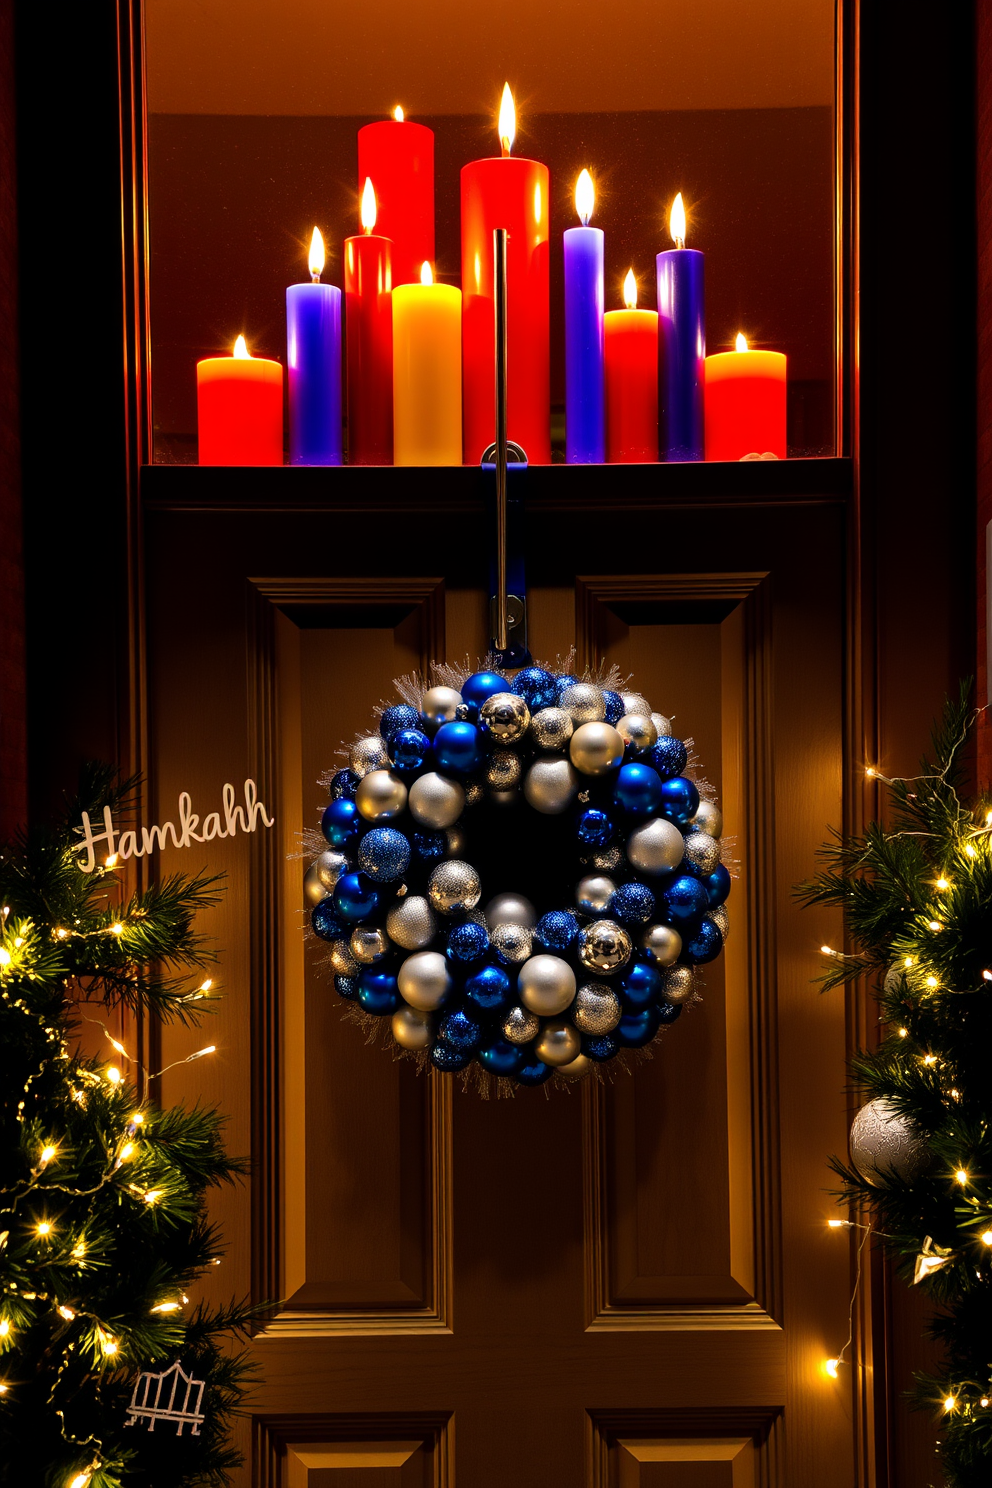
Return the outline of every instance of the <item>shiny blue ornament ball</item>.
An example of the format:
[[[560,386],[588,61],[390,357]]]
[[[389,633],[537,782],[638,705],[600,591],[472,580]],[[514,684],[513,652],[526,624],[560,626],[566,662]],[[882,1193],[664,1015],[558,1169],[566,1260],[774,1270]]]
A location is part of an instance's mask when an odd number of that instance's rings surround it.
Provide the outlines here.
[[[379,731],[382,737],[388,744],[401,730],[416,729],[419,724],[419,714],[414,707],[404,704],[390,706],[384,711],[380,720]]]
[[[433,1065],[438,1069],[444,1072],[456,1072],[465,1068],[470,1062],[472,1058],[472,1051],[456,1049],[450,1045],[437,1042],[430,1051],[430,1058]]]
[[[663,897],[669,922],[677,928],[699,918],[709,906],[706,888],[702,882],[688,875],[680,875],[664,890]]]
[[[409,842],[403,833],[394,828],[382,827],[369,830],[359,844],[357,857],[359,866],[369,878],[379,883],[395,882],[405,874],[410,864],[411,852]]]
[[[648,759],[663,780],[669,780],[681,775],[689,760],[684,742],[673,736],[664,736],[648,751]]]
[[[478,1062],[489,1072],[498,1076],[511,1076],[517,1074],[527,1057],[523,1049],[502,1038],[498,1038],[492,1043],[482,1048],[478,1054]]]
[[[681,1015],[684,1009],[684,1004],[675,1004],[661,1000],[656,1006],[660,1024],[666,1026],[677,1020]]]
[[[722,862],[703,882],[706,892],[709,908],[715,908],[724,903],[730,893],[732,881],[728,870]]]
[[[412,833],[411,840],[414,854],[422,864],[434,864],[442,859],[447,849],[447,840],[445,835],[442,831],[425,830]]]
[[[612,1033],[598,1035],[583,1035],[581,1039],[582,1052],[592,1059],[598,1062],[605,1062],[616,1056],[620,1046]]]
[[[364,1011],[380,1017],[395,1012],[400,1003],[400,996],[395,975],[372,967],[364,968],[358,978],[358,1001]]]
[[[459,688],[463,702],[467,708],[471,720],[475,721],[482,705],[490,696],[509,690],[506,679],[495,672],[483,671],[471,674]]]
[[[530,1086],[537,1086],[544,1083],[553,1073],[552,1067],[535,1058],[530,1056],[527,1062],[521,1065],[516,1074],[515,1078],[521,1085]]]
[[[314,931],[321,939],[332,941],[339,938],[346,933],[341,919],[335,912],[332,898],[326,898],[313,908],[311,912],[311,924]]]
[[[510,691],[519,696],[523,697],[532,713],[554,705],[557,699],[557,685],[555,676],[541,668],[532,666],[521,670],[510,683]]]
[[[613,834],[613,823],[607,813],[597,808],[588,808],[580,815],[576,830],[579,842],[584,846],[590,848],[602,848],[608,844]]]
[[[577,683],[578,678],[571,674],[560,674],[555,677],[556,695],[556,704],[560,702],[561,697],[567,688]]]
[[[614,725],[624,716],[625,708],[622,697],[614,691],[604,690],[604,696],[606,708],[605,721]]]
[[[463,1009],[458,1009],[442,1015],[438,1027],[438,1042],[456,1050],[471,1054],[478,1048],[482,1035],[480,1023]]]
[[[339,974],[334,977],[335,990],[342,999],[353,1000],[357,998],[359,991],[359,977]]]
[[[397,731],[389,741],[390,752],[394,768],[401,773],[418,771],[424,764],[430,751],[431,745],[427,736],[419,727],[411,726]]]
[[[363,823],[354,800],[342,797],[331,801],[322,813],[321,830],[328,843],[339,850],[347,847],[357,836]]]
[[[663,982],[661,974],[653,964],[645,961],[635,961],[628,966],[620,982],[619,995],[625,1011],[640,1011],[653,1003],[662,989]]]
[[[447,956],[456,962],[469,963],[479,960],[489,947],[489,936],[484,926],[474,921],[467,921],[453,928],[448,937],[447,944]]]
[[[672,779],[661,782],[661,812],[664,817],[680,826],[685,826],[695,814],[699,806],[699,793],[694,783],[681,775]]]
[[[451,721],[443,724],[435,734],[433,744],[435,761],[439,770],[457,774],[468,774],[480,765],[483,753],[481,735],[473,723],[465,721]]]
[[[489,1013],[508,1008],[511,1000],[511,984],[509,975],[503,968],[492,965],[486,965],[468,977],[465,983],[465,993],[475,1007],[481,1011]]]
[[[333,904],[338,915],[342,920],[354,923],[363,921],[374,914],[380,903],[380,893],[373,882],[363,873],[352,872],[343,875],[338,881],[333,892]]]
[[[654,893],[645,885],[637,882],[631,882],[620,886],[614,893],[610,901],[609,916],[625,926],[636,926],[648,923],[655,911],[656,901]]]
[[[657,1008],[652,1006],[636,1011],[624,1013],[613,1034],[621,1046],[631,1048],[643,1047],[653,1039],[660,1025],[660,1016]]]
[[[619,808],[633,815],[649,816],[658,812],[663,800],[663,785],[656,771],[648,764],[633,762],[622,765],[614,785],[614,800]]]
[[[720,953],[723,943],[719,928],[710,920],[704,919],[697,932],[685,948],[686,957],[695,964],[706,964],[714,960]]]
[[[345,768],[336,772],[330,782],[330,794],[333,801],[344,798],[353,800],[359,783],[359,777],[349,768]]]
[[[534,933],[534,938],[538,945],[547,951],[560,953],[568,950],[578,935],[578,921],[571,911],[555,910],[545,914],[538,923]]]

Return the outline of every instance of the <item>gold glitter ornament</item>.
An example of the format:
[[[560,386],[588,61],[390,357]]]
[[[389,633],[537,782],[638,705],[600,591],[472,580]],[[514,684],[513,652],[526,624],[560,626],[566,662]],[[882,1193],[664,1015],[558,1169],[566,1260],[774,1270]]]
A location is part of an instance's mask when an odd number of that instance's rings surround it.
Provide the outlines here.
[[[351,746],[349,753],[349,766],[353,773],[360,778],[372,771],[388,769],[390,763],[387,745],[380,735],[376,734],[361,739]]]
[[[617,994],[606,983],[591,981],[580,987],[576,995],[572,1015],[572,1019],[576,1027],[586,1034],[597,1035],[608,1033],[617,1026],[622,1015],[622,1008]]]
[[[531,738],[538,749],[560,752],[566,748],[573,733],[574,726],[572,716],[561,707],[547,707],[534,714],[531,721]]]
[[[540,1022],[537,1016],[521,1006],[514,1006],[507,1014],[502,1025],[502,1033],[507,1040],[516,1045],[526,1044],[536,1037],[540,1029]]]
[[[512,750],[499,748],[494,750],[488,760],[485,770],[486,784],[496,791],[507,791],[518,785],[522,775],[522,762],[520,756]]]
[[[481,885],[478,873],[472,865],[459,860],[452,860],[438,864],[431,873],[428,882],[428,896],[434,909],[446,915],[457,913],[476,908],[481,896]]]

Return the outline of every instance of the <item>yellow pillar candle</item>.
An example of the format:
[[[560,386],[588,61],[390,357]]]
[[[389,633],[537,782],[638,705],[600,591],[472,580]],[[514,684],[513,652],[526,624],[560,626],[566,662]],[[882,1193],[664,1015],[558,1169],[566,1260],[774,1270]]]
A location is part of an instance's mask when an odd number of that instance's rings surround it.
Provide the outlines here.
[[[430,264],[423,263],[420,284],[395,285],[392,294],[393,334],[393,376],[394,464],[409,466],[457,465],[462,463],[461,316],[463,294],[453,286],[433,282]]]

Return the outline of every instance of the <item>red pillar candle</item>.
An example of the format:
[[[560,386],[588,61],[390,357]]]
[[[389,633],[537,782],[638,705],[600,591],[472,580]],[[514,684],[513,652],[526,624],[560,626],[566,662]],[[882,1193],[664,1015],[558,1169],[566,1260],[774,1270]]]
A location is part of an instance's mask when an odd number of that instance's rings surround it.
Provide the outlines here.
[[[495,438],[495,341],[494,230],[507,228],[507,431],[509,439],[523,446],[530,464],[550,463],[549,246],[549,171],[542,163],[509,155],[515,131],[512,94],[505,86],[498,125],[503,156],[468,163],[461,171],[463,410],[465,463],[475,464]]]
[[[735,351],[707,356],[705,363],[705,456],[706,460],[737,461],[747,454],[769,454],[786,459],[786,355],[777,352],[748,349],[745,336],[738,334]]]
[[[344,275],[346,326],[348,406],[348,456],[350,464],[377,465],[392,463],[393,412],[392,407],[392,244],[388,238],[372,232],[377,220],[376,196],[370,179],[365,181],[361,206],[362,234],[344,240]]]
[[[434,133],[429,127],[405,119],[402,108],[397,107],[392,119],[376,121],[358,130],[358,174],[360,191],[368,178],[375,183],[379,233],[392,241],[392,285],[419,283],[422,263],[435,261],[434,194]]]
[[[625,310],[608,312],[604,315],[607,461],[611,463],[655,462],[658,458],[658,317],[657,311],[637,310],[637,285],[631,269],[624,282]]]
[[[203,359],[197,363],[198,445],[199,465],[283,465],[283,368],[277,361],[250,356],[243,334],[237,338],[232,356]]]

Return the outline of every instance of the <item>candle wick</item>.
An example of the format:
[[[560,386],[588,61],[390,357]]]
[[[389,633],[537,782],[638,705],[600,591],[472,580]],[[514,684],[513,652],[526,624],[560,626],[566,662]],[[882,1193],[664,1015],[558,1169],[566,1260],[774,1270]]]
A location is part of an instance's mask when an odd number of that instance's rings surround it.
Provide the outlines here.
[[[676,248],[680,250],[685,248],[685,238],[676,238]]]
[[[510,142],[507,137],[501,137],[501,146],[502,158],[509,158],[511,151]]]
[[[311,279],[312,283],[316,284],[320,283],[320,274],[317,272],[312,272]]]

